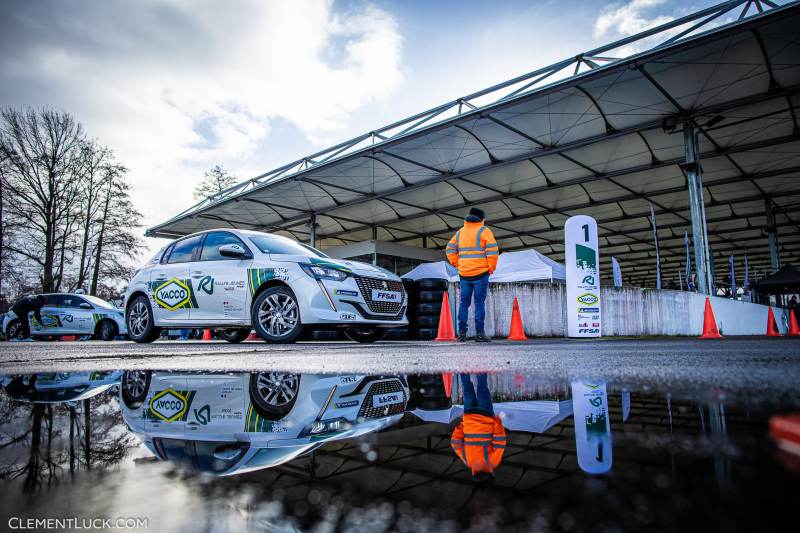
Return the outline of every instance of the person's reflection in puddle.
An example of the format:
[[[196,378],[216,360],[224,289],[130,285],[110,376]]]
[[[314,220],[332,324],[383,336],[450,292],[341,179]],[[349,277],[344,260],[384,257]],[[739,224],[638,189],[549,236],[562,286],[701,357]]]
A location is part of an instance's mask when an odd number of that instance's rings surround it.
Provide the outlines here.
[[[500,418],[494,414],[491,395],[488,386],[488,379],[486,373],[476,374],[477,392],[468,374],[460,374],[464,400],[464,414],[451,435],[451,446],[458,456],[471,470],[474,480],[481,485],[494,483],[494,470],[500,465],[506,446],[506,433]]]

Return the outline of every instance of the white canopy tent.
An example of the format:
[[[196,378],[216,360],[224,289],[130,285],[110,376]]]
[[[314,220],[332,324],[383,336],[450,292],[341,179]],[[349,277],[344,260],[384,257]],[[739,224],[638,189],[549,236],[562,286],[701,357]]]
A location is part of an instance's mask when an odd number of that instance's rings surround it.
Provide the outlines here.
[[[495,283],[551,280],[565,280],[565,266],[552,260],[535,250],[531,249],[524,251],[501,253],[499,259],[497,268],[494,273],[490,276],[489,281]]]
[[[458,281],[458,273],[456,269],[446,261],[437,261],[439,262],[422,263],[401,277],[404,279],[409,279],[414,280],[426,278],[445,279],[452,281]]]

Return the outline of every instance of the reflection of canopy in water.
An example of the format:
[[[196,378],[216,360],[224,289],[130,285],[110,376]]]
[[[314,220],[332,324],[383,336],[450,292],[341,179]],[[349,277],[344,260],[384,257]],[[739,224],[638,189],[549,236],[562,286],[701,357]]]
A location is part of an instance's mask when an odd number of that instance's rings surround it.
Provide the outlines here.
[[[374,239],[442,249],[472,205],[483,208],[503,252],[534,247],[556,261],[563,261],[563,226],[567,216],[586,214],[598,220],[603,274],[610,278],[610,256],[617,257],[631,283],[654,279],[655,254],[649,217],[651,203],[658,220],[661,269],[665,279],[677,282],[677,273],[684,265],[683,231],[692,229],[687,187],[684,138],[681,122],[687,118],[698,137],[708,238],[718,266],[730,255],[747,249],[751,268],[763,271],[770,259],[765,227],[789,232],[779,243],[783,262],[800,258],[800,241],[795,234],[798,221],[794,216],[800,194],[798,155],[800,151],[800,3],[749,1],[729,1],[692,14],[433,108],[255,177],[210,198],[148,231],[149,235],[171,237],[220,226],[272,231],[317,243],[322,248]]]

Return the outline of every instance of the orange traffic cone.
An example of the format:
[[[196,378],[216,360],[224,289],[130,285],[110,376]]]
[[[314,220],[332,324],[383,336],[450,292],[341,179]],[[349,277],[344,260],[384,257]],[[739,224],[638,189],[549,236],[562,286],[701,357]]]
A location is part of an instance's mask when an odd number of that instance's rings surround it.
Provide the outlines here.
[[[791,309],[789,317],[789,325],[788,336],[800,336],[800,327],[798,327],[798,323],[795,315],[793,309]]]
[[[513,303],[512,315],[511,320],[510,333],[506,340],[518,341],[516,340],[529,340],[525,335],[517,298],[515,296]]]
[[[722,338],[719,332],[709,297],[707,297],[705,302],[704,317],[703,331],[700,337],[702,339],[707,339]]]
[[[211,330],[207,328],[204,331],[202,339],[204,341],[211,341],[212,339]]]
[[[443,373],[442,376],[445,392],[448,398],[452,397],[451,396],[452,389],[453,373]]]
[[[780,332],[777,325],[772,308],[768,306],[768,318],[766,336],[781,336]]]
[[[434,341],[455,341],[456,339],[450,307],[448,292],[444,292],[443,297],[438,327],[438,334]]]
[[[256,331],[251,331],[246,340],[249,341],[256,341],[260,339],[256,333],[254,332]]]

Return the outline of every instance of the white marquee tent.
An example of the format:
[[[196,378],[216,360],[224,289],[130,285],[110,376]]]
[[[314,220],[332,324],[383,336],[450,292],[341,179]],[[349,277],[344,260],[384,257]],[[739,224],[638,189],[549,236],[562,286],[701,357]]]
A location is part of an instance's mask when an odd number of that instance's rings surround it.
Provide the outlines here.
[[[490,282],[499,283],[510,282],[553,280],[565,280],[565,266],[552,260],[533,249],[515,252],[501,253],[496,271],[490,277]]]

